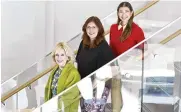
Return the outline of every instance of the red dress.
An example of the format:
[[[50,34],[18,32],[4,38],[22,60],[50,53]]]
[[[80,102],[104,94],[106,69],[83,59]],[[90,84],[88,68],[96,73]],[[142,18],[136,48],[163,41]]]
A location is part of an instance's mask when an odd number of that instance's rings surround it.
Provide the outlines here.
[[[120,39],[121,34],[122,36],[123,29],[124,28],[122,28],[118,30],[118,24],[114,24],[111,26],[110,33],[110,45],[114,54],[117,56],[118,56],[134,46],[140,42],[145,39],[144,34],[142,30],[138,25],[133,22],[132,27],[132,31],[130,35],[125,41],[121,42]],[[138,48],[142,49],[144,48],[144,44],[141,44]]]

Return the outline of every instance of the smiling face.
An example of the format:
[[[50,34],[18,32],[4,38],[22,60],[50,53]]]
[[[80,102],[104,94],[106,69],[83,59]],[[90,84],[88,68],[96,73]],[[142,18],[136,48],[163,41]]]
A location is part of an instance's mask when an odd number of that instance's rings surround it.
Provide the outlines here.
[[[54,59],[55,57],[55,62],[60,66],[58,67],[63,68],[67,62],[68,61],[68,57],[65,52],[64,49],[60,48],[57,48],[55,52],[55,55]]]
[[[98,28],[94,22],[89,22],[91,23],[88,23],[86,28],[86,32],[90,39],[91,40],[95,40],[96,36],[97,37],[99,29]]]
[[[127,24],[129,20],[133,13],[134,12],[130,11],[131,10],[127,7],[120,7],[118,12],[118,16],[121,21],[122,25],[123,25]]]

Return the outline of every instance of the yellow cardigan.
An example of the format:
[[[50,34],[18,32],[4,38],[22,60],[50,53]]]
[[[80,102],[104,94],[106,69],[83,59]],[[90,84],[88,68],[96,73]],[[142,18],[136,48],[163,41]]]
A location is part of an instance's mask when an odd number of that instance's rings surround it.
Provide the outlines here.
[[[80,75],[79,73],[72,63],[68,62],[62,70],[61,74],[58,80],[57,91],[57,95],[63,91],[70,87],[79,81],[81,80]],[[77,86],[75,86],[69,90],[62,95],[60,96],[58,105],[59,109],[62,109],[62,101],[63,103],[65,108],[64,109],[63,108],[64,112],[78,112],[79,96],[79,90]],[[52,93],[51,86],[53,78],[53,77],[55,73],[58,68],[58,64],[52,71],[48,80],[47,84],[45,88],[45,102],[52,98]]]

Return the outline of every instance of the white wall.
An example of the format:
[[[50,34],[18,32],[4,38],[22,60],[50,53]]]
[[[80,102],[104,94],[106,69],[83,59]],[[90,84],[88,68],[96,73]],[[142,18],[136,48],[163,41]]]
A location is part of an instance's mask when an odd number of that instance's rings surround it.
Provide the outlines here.
[[[45,49],[45,2],[2,2],[2,46],[1,44],[2,50],[2,76],[2,80],[5,80],[30,66],[31,65],[36,61],[42,57],[43,57]]]
[[[152,20],[165,21],[169,21],[173,19],[174,17],[175,19],[181,14],[177,11],[181,10],[181,9],[180,5],[181,1],[177,0],[160,0],[157,4],[157,5],[152,6],[149,10],[145,11],[147,12],[147,17]],[[157,13],[154,13],[155,12]]]
[[[105,17],[109,14],[116,10],[117,6],[119,5],[120,1],[59,1],[55,2],[55,36],[56,42],[63,41],[67,41],[71,38],[78,34],[82,29],[82,27],[87,18],[91,16],[96,16],[100,18],[104,18]]]

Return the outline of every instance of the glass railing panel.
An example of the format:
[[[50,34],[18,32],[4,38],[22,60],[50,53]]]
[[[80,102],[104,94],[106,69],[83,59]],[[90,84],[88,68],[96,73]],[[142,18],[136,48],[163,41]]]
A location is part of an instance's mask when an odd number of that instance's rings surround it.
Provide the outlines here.
[[[71,49],[74,51],[78,50],[79,45],[82,39],[82,33],[78,34],[75,38],[73,38],[67,42]]]
[[[10,110],[14,112],[14,110],[31,110],[36,108],[44,103],[44,92],[46,84],[47,84],[48,78],[50,74],[51,73],[47,73],[47,74],[31,84],[30,86],[26,87],[25,88],[21,90],[17,93],[5,100],[2,104],[3,109],[7,111],[4,112],[6,112]],[[13,88],[12,84],[14,83],[14,86],[17,82],[18,84],[17,80],[15,80],[11,79],[11,85],[5,86],[5,89],[3,88],[0,90],[6,90],[7,87],[10,86],[11,86],[11,87],[7,89]]]
[[[142,51],[141,53],[138,49],[134,49],[129,52],[129,53],[122,56],[119,60],[120,69],[121,75],[122,86],[123,104],[124,104],[122,110],[124,112],[133,111],[137,112],[141,112],[141,102],[142,98],[141,94],[142,86],[142,73],[143,75],[142,68],[142,61],[136,61],[135,57],[141,55],[142,55]],[[129,107],[131,104],[132,108]]]
[[[152,38],[148,40],[148,52],[145,52],[147,55],[144,61],[144,71],[143,92],[143,101],[142,108],[144,112],[180,112],[181,104],[180,106],[181,92],[181,70],[180,66],[181,58],[180,59],[181,55],[180,51],[181,49],[179,42],[180,40],[181,42],[181,30],[179,26],[181,25],[181,18],[178,18],[172,25],[158,33],[158,34],[152,37]],[[178,31],[178,36],[177,36],[169,41],[170,42],[163,41],[159,44],[157,42],[163,40],[165,36],[169,36],[176,31]]]
[[[181,70],[180,66],[181,62],[181,58],[179,57],[178,59],[179,52],[181,49],[180,45],[176,44],[179,43],[176,41],[181,41],[180,35],[175,38],[167,43],[163,45],[157,45],[157,47],[153,51],[154,54],[151,56],[149,61],[145,61],[145,65],[149,65],[144,70],[144,80],[143,85],[144,89],[143,100],[143,108],[148,110],[152,112],[152,111],[163,112],[180,112],[181,107],[180,103],[181,95]]]
[[[28,81],[30,79],[35,76],[39,73],[43,71],[44,70],[45,70],[52,65],[53,65],[52,62],[51,55],[47,56],[45,57],[47,58],[43,58],[39,60],[39,61],[35,63],[30,67],[26,69],[26,70],[19,73],[8,79],[6,77],[6,80],[4,80],[1,82],[1,86],[2,86],[6,83],[8,83],[8,80],[14,78],[22,77],[23,79],[25,76],[25,80],[24,82]]]
[[[1,92],[2,97],[4,94],[5,93],[11,90],[11,91],[18,88],[23,84],[29,81],[33,78],[39,74],[43,71],[44,71],[50,67],[54,65],[54,63],[53,63],[51,55],[47,56],[46,58],[44,58],[34,65],[26,70],[10,79],[5,82],[1,84],[1,88],[5,88],[5,90],[1,90],[4,92]]]
[[[36,104],[34,103],[30,103],[34,98],[33,96],[31,99],[27,99],[29,98],[27,97],[29,93],[25,92],[28,90],[26,88],[22,90],[16,94],[15,94],[6,100],[5,102],[1,103],[1,112],[31,112],[32,108],[36,106],[33,106]]]
[[[5,102],[1,103],[1,111],[4,112],[10,112],[14,111],[15,112],[17,108],[17,94],[14,94],[14,95],[7,99],[6,102],[5,104]]]

